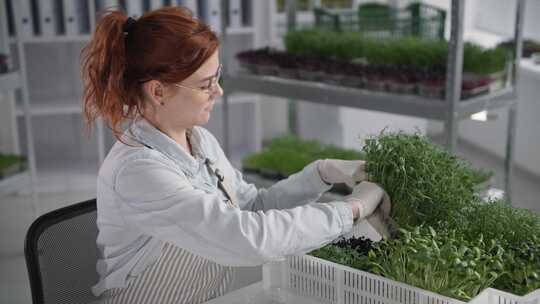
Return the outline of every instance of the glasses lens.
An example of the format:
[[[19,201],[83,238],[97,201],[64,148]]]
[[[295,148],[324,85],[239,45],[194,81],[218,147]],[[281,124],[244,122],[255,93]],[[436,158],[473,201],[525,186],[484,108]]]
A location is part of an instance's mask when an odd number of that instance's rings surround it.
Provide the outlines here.
[[[219,82],[221,78],[222,65],[220,65],[216,74],[215,77],[211,78],[210,81],[208,88],[209,92],[214,93],[216,90]]]
[[[222,70],[222,66],[220,63],[220,65],[217,72],[216,77],[216,82],[220,82],[219,81],[221,77]]]
[[[218,84],[221,77],[221,73],[222,65],[220,65],[216,74],[216,75],[208,80],[208,84],[205,88],[204,90],[207,94],[211,95],[215,93],[217,89],[217,84]]]

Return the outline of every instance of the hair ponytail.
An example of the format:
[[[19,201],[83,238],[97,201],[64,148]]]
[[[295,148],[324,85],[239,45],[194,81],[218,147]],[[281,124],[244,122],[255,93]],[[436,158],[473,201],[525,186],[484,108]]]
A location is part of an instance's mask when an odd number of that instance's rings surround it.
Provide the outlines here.
[[[129,19],[123,11],[106,11],[97,24],[94,34],[88,45],[81,52],[82,76],[84,86],[83,107],[84,115],[89,131],[97,118],[101,117],[108,125],[116,138],[120,140],[122,132],[120,125],[123,121],[134,118],[142,112],[144,99],[140,83],[153,79],[166,83],[180,82],[192,74],[217,50],[219,43],[217,36],[208,26],[192,16],[188,9],[181,7],[166,7],[146,13],[136,21]]]
[[[123,105],[126,103],[126,97],[123,78],[127,68],[124,27],[127,17],[123,12],[117,11],[106,12],[98,24],[91,42],[82,50],[82,64],[83,80],[85,81],[84,94],[84,114],[87,125],[91,127],[97,118],[106,114],[105,120],[108,121],[115,135],[117,135],[122,132],[118,128],[121,121],[125,116]]]

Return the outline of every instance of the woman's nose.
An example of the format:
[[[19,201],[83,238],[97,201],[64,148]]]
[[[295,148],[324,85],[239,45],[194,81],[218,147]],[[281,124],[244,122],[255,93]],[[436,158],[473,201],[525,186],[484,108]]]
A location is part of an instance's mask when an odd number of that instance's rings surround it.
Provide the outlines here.
[[[215,93],[217,97],[221,97],[222,96],[224,92],[223,89],[219,83],[216,83],[216,88]]]

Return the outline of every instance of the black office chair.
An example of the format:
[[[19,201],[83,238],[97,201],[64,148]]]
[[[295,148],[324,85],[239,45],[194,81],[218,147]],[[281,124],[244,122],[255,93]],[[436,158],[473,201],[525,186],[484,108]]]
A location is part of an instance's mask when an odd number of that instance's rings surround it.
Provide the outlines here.
[[[97,232],[96,217],[96,200],[92,199],[56,210],[43,215],[34,221],[27,232],[25,243],[25,255],[32,295],[32,300],[34,304],[88,303],[96,299],[91,292],[91,287],[98,282],[98,276],[96,270],[96,263],[98,256],[98,249],[96,243]]]

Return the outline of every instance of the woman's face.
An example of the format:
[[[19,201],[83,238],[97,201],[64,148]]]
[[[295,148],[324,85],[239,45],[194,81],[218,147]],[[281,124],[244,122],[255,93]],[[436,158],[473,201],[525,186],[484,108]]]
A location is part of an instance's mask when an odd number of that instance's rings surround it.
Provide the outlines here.
[[[168,126],[180,128],[189,128],[196,125],[201,125],[205,124],[209,121],[210,115],[217,98],[223,95],[223,90],[217,82],[217,78],[220,70],[219,54],[217,50],[197,71],[180,83],[171,85],[168,89],[169,93],[163,101],[164,105],[160,109],[161,115],[160,119],[166,119]]]

